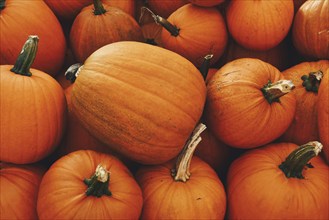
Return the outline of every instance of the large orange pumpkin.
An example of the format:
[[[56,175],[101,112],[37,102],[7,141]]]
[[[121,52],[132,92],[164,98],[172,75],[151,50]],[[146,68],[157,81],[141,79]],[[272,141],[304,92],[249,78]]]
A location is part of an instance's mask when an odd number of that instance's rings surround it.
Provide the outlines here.
[[[329,12],[329,0],[322,0],[320,1],[306,1],[298,10],[295,16],[293,25],[292,30],[292,39],[294,45],[300,53],[308,59],[329,59],[328,33],[329,27]]]
[[[294,14],[294,7],[293,0],[280,0],[270,1],[266,0],[248,1],[231,0],[227,8],[226,15],[228,29],[234,39],[243,47],[254,50],[268,50],[278,45],[287,35],[292,25]]]
[[[324,156],[328,164],[329,164],[329,125],[328,127],[329,121],[329,69],[327,69],[325,74],[322,80],[320,87],[319,86],[317,105],[317,111],[318,117],[317,122],[319,135],[319,139],[323,145],[323,150]]]
[[[84,63],[74,84],[71,97],[72,103],[72,110],[89,132],[100,140],[127,157],[141,163],[153,164],[165,162],[175,157],[179,152],[200,118],[203,110],[206,94],[205,83],[198,69],[190,62],[178,54],[162,48],[144,43],[123,41],[110,44],[101,48],[92,54]]]
[[[10,220],[18,219],[33,220],[38,219],[37,210],[37,198],[39,187],[44,170],[41,167],[28,165],[17,165],[6,163],[0,162],[0,219],[12,219]]]
[[[319,157],[315,157],[321,149],[322,145],[318,142],[313,142],[300,146],[290,143],[277,143],[268,145],[258,149],[251,150],[234,161],[229,170],[227,181],[228,219],[329,219],[329,210],[328,190],[329,174],[328,165]]]
[[[155,13],[161,16],[162,17],[167,18],[175,11],[179,8],[189,3],[189,0],[173,0],[169,1],[157,0],[149,0],[145,1],[145,0],[143,1],[147,2],[147,6]]]
[[[122,162],[115,157],[109,154],[104,154],[93,151],[82,150],[73,152],[57,160],[48,170],[43,177],[39,189],[37,204],[37,210],[39,219],[132,219],[138,219],[140,215],[143,201],[141,189],[128,169]]]
[[[295,88],[292,92],[296,98],[296,110],[294,118],[290,126],[284,133],[280,140],[286,142],[291,142],[300,145],[307,142],[315,140],[319,140],[318,130],[317,123],[317,110],[316,105],[318,97],[318,90],[322,80],[323,75],[326,73],[329,68],[329,60],[320,60],[322,61],[310,62],[304,62],[294,66],[282,72],[285,78],[291,80],[295,86]]]
[[[19,54],[26,39],[30,34],[38,35],[40,39],[38,53],[32,67],[45,72],[53,76],[59,72],[63,64],[66,50],[66,42],[62,28],[56,17],[46,4],[41,0],[26,1],[16,0],[5,0],[3,5],[0,9],[1,16],[0,17],[0,45],[1,43],[0,52],[0,65],[10,65],[14,64],[16,59]]]
[[[205,7],[209,7],[216,6],[224,2],[226,0],[190,0],[188,1],[195,5]]]
[[[198,131],[194,137],[194,133],[191,138],[186,144],[175,165],[175,161],[171,161],[161,165],[145,166],[140,168],[136,174],[136,178],[142,189],[144,201],[141,219],[224,219],[226,208],[226,195],[224,187],[214,170],[206,163],[197,157],[193,156],[193,152],[201,138],[197,135]],[[203,127],[197,127],[199,129]]]
[[[61,139],[64,128],[64,122],[66,111],[66,103],[64,93],[61,87],[56,80],[46,73],[30,67],[36,55],[38,40],[38,36],[30,36],[26,42],[19,57],[14,65],[0,65],[0,87],[1,91],[0,95],[1,105],[0,111],[1,123],[0,161],[22,164],[35,162],[50,154],[55,148]]]
[[[230,146],[240,148],[249,148],[258,147],[274,140],[280,136],[289,126],[292,121],[295,112],[296,104],[295,96],[289,92],[295,87],[290,81],[285,81],[280,71],[271,65],[261,60],[250,58],[242,58],[230,62],[220,68],[210,80],[207,85],[207,100],[205,108],[205,115],[206,123],[209,128],[216,136],[220,140]]]

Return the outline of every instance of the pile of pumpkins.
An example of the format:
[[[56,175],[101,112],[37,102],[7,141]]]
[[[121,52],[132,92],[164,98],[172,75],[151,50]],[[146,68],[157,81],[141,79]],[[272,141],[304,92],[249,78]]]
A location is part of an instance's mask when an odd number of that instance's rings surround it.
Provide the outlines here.
[[[329,219],[329,18],[329,0],[261,0],[257,1],[237,0],[84,0],[0,0],[0,89],[1,140],[0,145],[0,219]]]

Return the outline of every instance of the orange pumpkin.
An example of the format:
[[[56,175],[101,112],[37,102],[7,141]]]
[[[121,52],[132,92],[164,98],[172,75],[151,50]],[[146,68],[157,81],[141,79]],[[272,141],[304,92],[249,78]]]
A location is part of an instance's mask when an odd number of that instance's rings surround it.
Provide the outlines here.
[[[196,136],[193,135],[191,139],[186,144],[183,151],[178,158],[175,167],[175,161],[171,161],[161,165],[147,166],[141,167],[136,174],[136,178],[142,189],[144,201],[141,219],[224,219],[226,207],[226,194],[222,183],[213,169],[205,162],[193,155],[194,150],[201,138],[197,137],[199,131],[195,131]]]
[[[66,113],[66,103],[64,93],[57,81],[48,74],[30,67],[35,57],[39,40],[37,36],[30,36],[24,45],[22,52],[14,65],[0,65],[1,110],[0,108],[1,126],[0,159],[1,161],[21,164],[30,163],[38,161],[50,154],[57,146],[62,136],[64,128],[64,121]]]
[[[119,41],[144,41],[142,31],[140,27],[133,17],[118,8],[110,6],[111,5],[102,4],[101,0],[93,0],[95,4],[84,7],[75,19],[70,32],[70,45],[77,61],[83,63],[89,55],[104,45]]]
[[[155,13],[161,16],[162,17],[167,18],[175,11],[179,8],[185,5],[190,2],[187,0],[173,0],[169,1],[157,0],[147,0],[147,6]]]
[[[318,97],[318,89],[321,82],[323,76],[329,68],[329,60],[320,60],[322,61],[310,62],[304,62],[294,66],[282,72],[285,78],[292,81],[296,88],[292,92],[296,98],[296,110],[294,118],[290,126],[284,133],[280,140],[284,142],[291,142],[300,145],[307,142],[315,140],[319,140],[318,130],[317,123],[317,110],[316,105]]]
[[[284,80],[283,76],[280,71],[271,65],[258,59],[248,58],[242,58],[230,62],[220,68],[210,80],[207,85],[207,100],[205,108],[205,115],[206,123],[218,139],[230,146],[240,148],[254,148],[268,143],[279,137],[289,126],[292,121],[295,112],[296,104],[295,96],[289,92],[295,87],[290,81]]]
[[[156,21],[166,28],[161,31],[161,38],[162,46],[181,55],[191,61],[195,66],[200,67],[203,61],[203,58],[208,54],[213,54],[213,58],[211,60],[211,65],[217,62],[225,50],[228,36],[227,35],[226,25],[222,14],[215,7],[199,7],[190,3],[181,7],[169,16],[168,21],[158,16]]]
[[[250,1],[240,1],[234,0],[229,3],[226,11],[227,25],[229,31],[234,39],[242,46],[249,49],[262,51],[271,49],[278,45],[287,35],[291,27],[294,15],[294,7],[293,0],[282,0],[270,1],[266,0]]]
[[[323,145],[323,155],[329,165],[329,125],[328,127],[329,121],[329,69],[327,69],[325,73],[320,86],[319,87],[317,105],[317,113],[318,115],[317,122],[319,134],[319,139]]]
[[[46,4],[41,0],[26,1],[14,0],[5,0],[0,8],[1,13],[0,20],[0,36],[1,34],[0,43],[1,44],[0,51],[0,65],[14,64],[16,59],[19,54],[26,39],[30,34],[38,35],[40,39],[38,53],[32,67],[40,70],[54,76],[59,72],[64,62],[66,47],[66,40],[61,26],[56,17]]]
[[[306,1],[298,10],[295,16],[294,21],[292,28],[292,37],[293,43],[297,50],[304,56],[308,59],[329,59],[328,32],[329,26],[329,22],[325,22],[329,20],[329,0],[324,0],[320,1]]]
[[[280,143],[270,144],[261,148],[251,150],[234,161],[231,165],[228,174],[227,184],[228,214],[228,219],[329,219],[328,209],[329,209],[328,191],[329,173],[328,165],[319,157],[315,157],[321,149],[322,145],[318,142],[312,142],[299,147],[291,143]]]
[[[0,219],[20,219],[33,220],[38,219],[37,210],[37,196],[40,182],[44,171],[41,167],[29,165],[17,165],[6,163],[0,162],[0,187],[1,191],[0,196]]]
[[[175,157],[179,152],[200,118],[203,110],[206,94],[206,89],[204,81],[198,69],[186,59],[175,53],[160,47],[138,42],[121,41],[104,46],[92,54],[84,63],[74,84],[71,96],[72,108],[74,113],[89,132],[94,136],[111,147],[116,151],[137,162],[149,164],[163,163]]]
[[[205,7],[209,7],[216,6],[224,2],[226,0],[190,0],[188,1],[195,5]]]
[[[39,189],[37,204],[38,219],[134,219],[138,219],[140,215],[143,201],[141,189],[128,169],[120,160],[109,154],[104,154],[93,151],[82,150],[73,152],[57,160],[48,170],[43,177]]]

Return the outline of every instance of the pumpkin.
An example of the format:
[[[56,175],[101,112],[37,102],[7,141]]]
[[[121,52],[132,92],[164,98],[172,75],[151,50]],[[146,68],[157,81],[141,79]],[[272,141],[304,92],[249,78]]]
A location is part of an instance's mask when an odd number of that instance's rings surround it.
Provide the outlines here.
[[[179,8],[189,3],[189,0],[176,0],[172,1],[154,0],[147,0],[147,6],[155,13],[159,15],[164,18],[167,18],[174,12]]]
[[[319,135],[319,139],[323,145],[323,155],[329,165],[329,125],[328,127],[329,121],[329,73],[329,69],[327,69],[325,74],[324,75],[321,83],[319,87],[317,105],[317,115],[318,113],[317,123]]]
[[[317,123],[317,110],[316,105],[318,97],[318,90],[322,80],[323,76],[329,68],[329,60],[322,60],[320,61],[308,62],[304,62],[294,66],[282,72],[285,78],[292,81],[296,88],[292,92],[296,98],[296,110],[294,118],[289,128],[285,131],[280,140],[284,142],[291,142],[300,145],[307,142],[315,140],[319,140],[318,130]]]
[[[26,1],[14,0],[1,0],[2,4],[0,7],[0,27],[1,25],[0,34],[1,35],[0,42],[1,45],[0,50],[0,65],[14,64],[18,54],[20,53],[22,46],[30,34],[38,35],[41,40],[39,46],[38,53],[32,67],[54,76],[59,72],[64,62],[66,47],[66,40],[61,26],[56,17],[46,4],[41,0]]]
[[[214,7],[199,7],[190,3],[181,7],[171,14],[167,20],[156,15],[156,22],[161,24],[164,28],[161,33],[161,38],[162,46],[167,49],[175,52],[190,60],[195,66],[200,67],[203,61],[204,56],[208,54],[212,54],[211,65],[217,62],[225,50],[228,36],[227,35],[226,25],[222,14]]]
[[[37,196],[39,187],[44,171],[42,167],[34,165],[18,165],[7,163],[0,162],[0,187],[1,191],[0,198],[0,219],[24,219],[33,220],[38,219],[37,212]]]
[[[209,7],[216,6],[224,2],[226,0],[190,0],[188,1],[195,5],[205,7]]]
[[[30,68],[36,55],[39,37],[35,36],[29,36],[21,51],[22,51],[14,65],[0,65],[0,71],[1,107],[0,112],[1,122],[0,161],[20,164],[31,163],[38,161],[50,154],[54,150],[61,139],[65,124],[64,123],[66,112],[66,103],[64,93],[61,87],[56,80],[46,73],[36,69]]]
[[[228,219],[329,219],[328,210],[329,206],[328,193],[329,172],[328,165],[319,157],[315,157],[321,150],[322,144],[316,141],[299,146],[292,143],[273,143],[260,148],[250,150],[245,154],[236,159],[231,165],[228,172],[227,185],[227,193],[228,205],[227,214]]]
[[[177,159],[175,164],[174,160],[160,165],[144,166],[137,170],[136,178],[142,189],[144,201],[141,219],[224,219],[226,207],[226,194],[222,183],[213,169],[206,163],[197,157],[193,156],[193,152],[202,138],[199,135],[202,130],[204,125],[197,126],[191,137],[184,147],[184,149]]]
[[[154,45],[161,46],[161,35],[162,27],[159,25],[153,22],[154,23],[148,23],[141,25],[141,28],[145,42]]]
[[[46,3],[53,11],[60,20],[64,23],[71,23],[80,12],[83,8],[91,4],[93,0],[55,0],[57,1],[49,0],[44,0]],[[132,16],[134,16],[135,10],[135,1],[133,0],[103,0],[102,2],[114,7],[116,7],[124,11]]]
[[[186,140],[201,117],[206,97],[206,87],[199,70],[190,62],[178,54],[160,47],[138,42],[121,41],[110,44],[99,49],[88,58],[80,70],[71,94],[72,110],[81,122],[90,133],[116,151],[136,162],[150,164],[163,163],[177,156]]]
[[[329,22],[323,22],[329,20],[329,13],[327,13],[329,10],[329,0],[324,0],[320,1],[306,1],[298,10],[295,16],[292,28],[292,36],[293,44],[296,48],[302,55],[308,59],[329,59],[328,32],[329,26]]]
[[[253,1],[240,1],[232,0],[229,4],[226,10],[226,16],[228,29],[234,40],[244,47],[249,49],[262,51],[271,49],[278,45],[287,35],[291,27],[294,15],[294,5],[292,0],[285,0],[269,1],[265,0]]]
[[[89,55],[104,45],[119,41],[142,41],[144,40],[141,28],[132,16],[115,7],[104,4],[99,0],[93,0],[94,4],[86,7],[81,11],[75,19],[70,32],[70,45],[77,61],[83,63]]]
[[[88,150],[79,150],[71,153],[57,160],[48,170],[43,177],[40,184],[37,203],[37,212],[40,219],[134,219],[138,219],[141,212],[143,199],[141,189],[128,169],[122,162],[115,157],[111,155]]]
[[[261,146],[277,139],[289,126],[293,119],[296,107],[296,100],[294,95],[289,92],[295,87],[292,82],[288,80],[284,80],[283,76],[279,70],[268,63],[255,58],[241,58],[230,62],[221,67],[209,81],[207,85],[207,98],[204,115],[206,123],[209,128],[219,140],[232,147],[248,149]]]

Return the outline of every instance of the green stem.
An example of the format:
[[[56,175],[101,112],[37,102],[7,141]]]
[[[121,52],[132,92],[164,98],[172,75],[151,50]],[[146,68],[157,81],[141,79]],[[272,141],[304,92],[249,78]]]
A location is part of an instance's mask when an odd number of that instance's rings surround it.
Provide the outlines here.
[[[24,45],[16,61],[16,62],[11,70],[14,73],[26,76],[31,76],[30,68],[33,63],[35,59],[38,47],[38,43],[39,39],[37,35],[30,35]]]
[[[173,177],[175,181],[179,181],[186,182],[189,178],[191,174],[189,170],[191,161],[193,156],[193,154],[198,144],[201,140],[200,134],[207,128],[204,124],[200,123],[194,130],[191,136],[187,142],[186,143],[183,149],[177,159],[175,168],[171,170],[171,174]]]
[[[204,79],[205,80],[206,80],[208,73],[210,65],[210,62],[213,56],[213,54],[208,54],[210,55],[206,55],[204,58],[204,60],[199,70],[201,73]]]
[[[104,9],[102,2],[100,1],[102,0],[95,0],[93,1],[94,7],[94,15],[101,15],[106,13],[105,7]]]
[[[309,75],[303,75],[301,78],[303,81],[302,85],[304,86],[306,90],[312,92],[317,93],[319,88],[320,83],[323,77],[323,72],[320,70],[315,72],[310,72]]]
[[[320,142],[314,141],[312,141],[299,147],[295,150],[289,154],[285,161],[280,164],[279,168],[283,171],[287,178],[291,178],[291,177],[295,178],[304,179],[304,177],[302,173],[305,168],[305,166],[310,167],[312,167],[309,163],[310,160],[321,152],[323,146]]]
[[[5,1],[7,0],[0,0],[0,11],[4,9],[5,7]]]
[[[271,105],[274,102],[280,102],[280,97],[292,91],[295,87],[291,80],[281,80],[274,83],[273,83],[269,80],[268,82],[261,90],[264,96]]]
[[[102,165],[98,165],[94,174],[88,179],[84,179],[84,182],[88,187],[85,193],[88,196],[93,196],[100,197],[103,195],[111,196],[112,194],[109,189],[110,173],[110,172],[105,169]]]

